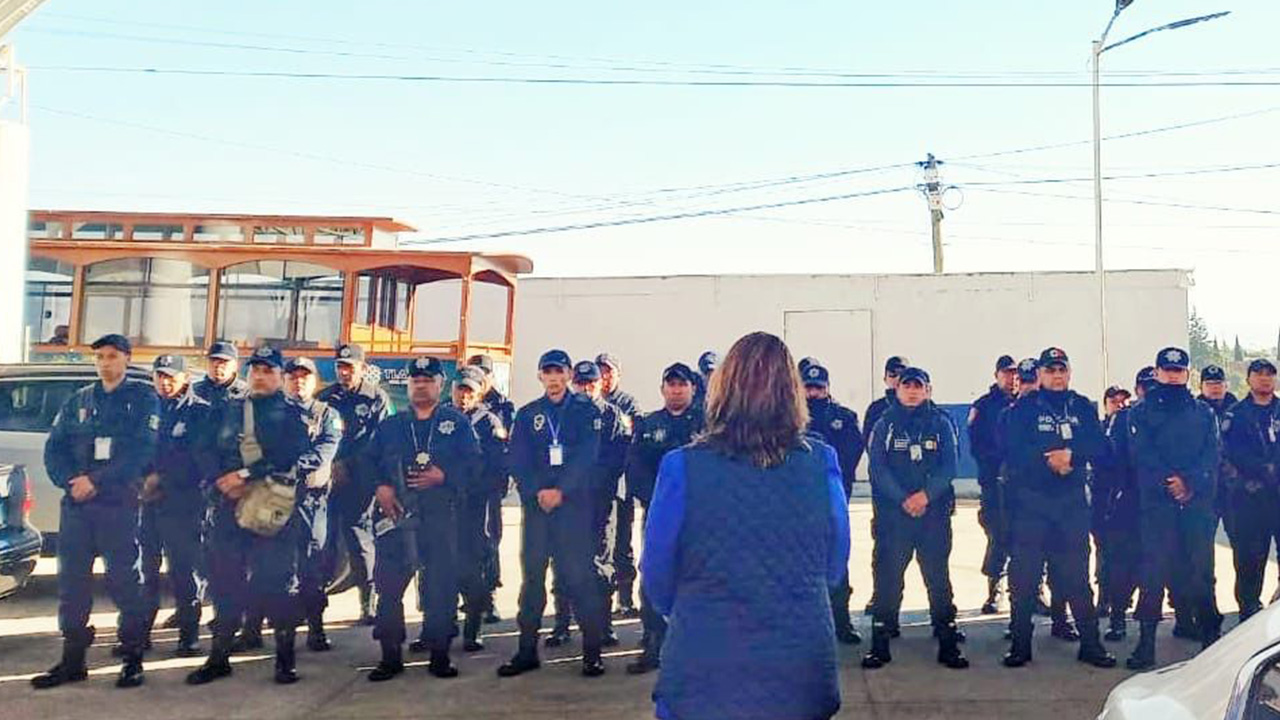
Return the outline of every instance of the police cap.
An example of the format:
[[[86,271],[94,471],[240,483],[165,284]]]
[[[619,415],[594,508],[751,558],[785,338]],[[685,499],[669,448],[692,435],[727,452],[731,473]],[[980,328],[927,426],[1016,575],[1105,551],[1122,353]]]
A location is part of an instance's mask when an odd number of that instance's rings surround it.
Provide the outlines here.
[[[1156,384],[1155,369],[1153,366],[1146,366],[1138,371],[1135,380],[1135,386],[1140,387],[1148,387]]]
[[[556,367],[561,368],[567,371],[571,369],[572,365],[571,359],[567,352],[557,349],[553,349],[546,352],[540,357],[538,366],[540,370],[545,370],[549,368]]]
[[[801,375],[804,376],[808,368],[813,365],[822,365],[821,361],[817,358],[811,356],[807,356],[798,361],[798,369]]]
[[[234,343],[223,341],[217,341],[212,344],[206,355],[207,359],[216,359],[233,361],[238,360],[238,349]]]
[[[1003,371],[1007,369],[1015,369],[1017,364],[1013,357],[1009,355],[1002,355],[997,359],[995,368],[997,372]]]
[[[1200,377],[1201,382],[1224,382],[1226,378],[1225,370],[1221,366],[1211,364],[1205,367],[1201,370]]]
[[[96,340],[91,344],[91,348],[95,350],[109,346],[114,348],[125,354],[131,354],[132,350],[131,344],[128,338],[120,334],[115,333],[111,333],[102,336]]]
[[[182,356],[169,354],[157,356],[153,362],[152,368],[154,372],[170,376],[174,376],[185,371],[186,365],[185,360]]]
[[[902,369],[899,375],[899,381],[901,385],[910,382],[915,382],[925,386],[929,385],[931,381],[929,374],[924,369],[916,367],[907,367]]]
[[[1131,397],[1131,393],[1126,389],[1118,385],[1112,385],[1105,391],[1104,396],[1105,399],[1109,399],[1122,395],[1127,398]]]
[[[677,362],[666,368],[663,372],[662,378],[664,382],[670,382],[676,380],[693,383],[696,374],[694,370],[684,363]]]
[[[804,372],[802,376],[802,382],[807,387],[811,386],[815,387],[826,388],[829,386],[829,373],[827,369],[821,365],[817,364],[811,364]]]
[[[1037,380],[1038,376],[1039,363],[1036,358],[1026,358],[1018,363],[1017,367],[1018,377],[1021,382],[1029,383]]]
[[[615,371],[622,371],[621,361],[613,354],[606,352],[596,356],[595,360],[595,364],[601,368],[608,367]]]
[[[340,364],[353,364],[365,361],[365,351],[362,346],[354,344],[343,344],[337,348],[335,355],[335,361]]]
[[[884,370],[886,375],[894,376],[898,375],[909,366],[909,362],[907,358],[902,356],[890,356],[886,362]]]
[[[1263,372],[1268,372],[1272,374],[1276,374],[1276,367],[1271,360],[1264,358],[1259,358],[1252,361],[1248,367],[1248,374]]]
[[[599,366],[594,362],[590,360],[584,360],[577,363],[573,369],[573,379],[575,383],[586,383],[593,382],[600,379],[601,375]]]
[[[318,374],[317,368],[313,360],[308,357],[293,357],[288,360],[285,366],[285,371],[291,373],[300,370],[313,374]]]
[[[476,392],[480,392],[483,388],[484,384],[484,372],[480,368],[472,366],[468,366],[459,370],[458,375],[457,382],[460,386],[469,388]]]
[[[1154,364],[1160,369],[1188,369],[1190,362],[1189,356],[1185,350],[1175,347],[1169,347],[1163,349],[1158,353]]]
[[[1042,351],[1039,360],[1040,367],[1047,368],[1055,366],[1069,367],[1069,359],[1066,353],[1062,349],[1055,347],[1050,347]]]
[[[406,367],[407,373],[410,378],[421,377],[427,377],[432,378],[444,375],[444,367],[439,358],[423,356],[409,360]]]
[[[284,360],[280,350],[268,345],[262,345],[254,350],[248,361],[248,365],[264,365],[276,369],[282,368],[284,364]]]

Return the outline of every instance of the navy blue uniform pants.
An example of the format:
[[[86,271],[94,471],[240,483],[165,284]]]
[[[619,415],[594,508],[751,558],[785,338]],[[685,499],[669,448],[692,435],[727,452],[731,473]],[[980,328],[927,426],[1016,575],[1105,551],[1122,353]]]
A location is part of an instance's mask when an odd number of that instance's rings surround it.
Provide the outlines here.
[[[483,493],[464,493],[460,499],[458,518],[458,535],[459,591],[463,597],[465,611],[469,614],[486,614],[492,608],[492,596],[484,578],[484,565],[490,542],[486,532],[488,513],[488,499]]]
[[[1011,492],[1010,554],[1009,578],[1012,597],[1011,627],[1014,651],[1030,656],[1034,608],[1046,562],[1050,586],[1055,597],[1061,596],[1070,608],[1083,642],[1093,646],[1099,641],[1095,608],[1088,578],[1090,515],[1083,488],[1069,490],[1060,495],[1048,495],[1026,490]]]
[[[643,635],[642,640],[644,650],[657,658],[667,632],[667,623],[665,619],[653,606],[646,593],[642,583],[640,591],[640,610]],[[644,509],[642,529],[647,525],[649,500],[637,498],[635,499]]]
[[[332,578],[336,568],[337,543],[341,542],[348,555],[352,577],[355,585],[367,589],[372,582],[372,571],[375,561],[375,544],[373,534],[373,494],[354,478],[332,488],[329,497],[328,519],[329,527],[328,534],[333,540],[326,566],[326,576]]]
[[[1110,606],[1110,614],[1113,620],[1123,620],[1141,580],[1142,552],[1142,541],[1139,513],[1136,503],[1121,501],[1111,507],[1104,522],[1099,539],[1100,554],[1106,558],[1105,569],[1100,578],[1100,592]]]
[[[613,555],[613,564],[616,584],[620,605],[631,606],[634,601],[634,586],[637,575],[633,542],[633,531],[638,500],[628,493],[626,497],[614,498],[614,525],[615,535]]]
[[[981,571],[988,578],[997,579],[1005,576],[1009,557],[1008,543],[1009,539],[1008,520],[1005,498],[1005,487],[998,477],[998,473],[988,468],[983,468],[980,472],[980,502],[978,514],[979,523],[987,539]]]
[[[326,589],[329,580],[326,563],[331,552],[328,515],[329,503],[329,492],[327,488],[304,490],[301,495],[298,510],[299,531],[296,535],[297,542],[298,562],[299,597],[303,613],[307,619],[319,619],[328,605]]]
[[[1245,616],[1255,614],[1262,606],[1261,595],[1267,560],[1270,554],[1273,541],[1277,541],[1277,550],[1280,555],[1280,491],[1266,485],[1251,493],[1242,485],[1230,489],[1226,504],[1226,526],[1231,543],[1236,576],[1235,594],[1240,613]]]
[[[107,591],[120,612],[119,639],[126,649],[139,652],[146,632],[148,612],[143,596],[139,549],[137,539],[139,513],[136,507],[104,504],[95,502],[73,503],[68,496],[62,502],[60,513],[60,531],[58,547],[58,611],[59,629],[66,640],[87,646],[92,639],[88,626],[92,603],[93,562],[100,555],[105,564]]]
[[[612,628],[611,599],[616,586],[613,562],[616,540],[616,516],[613,512],[616,488],[602,488],[596,491],[592,511],[592,535],[595,578],[603,598],[605,614],[605,628]],[[563,588],[558,565],[553,562],[553,593],[557,625],[567,628],[575,614],[573,602]]]
[[[936,628],[953,622],[956,614],[952,585],[949,572],[949,560],[952,548],[951,502],[930,505],[922,518],[912,518],[900,510],[882,507],[877,514],[877,535],[874,581],[876,603],[873,612],[875,627],[892,627],[898,618],[903,597],[905,572],[913,557],[918,561],[927,592],[932,623]]]
[[[168,576],[173,595],[178,626],[184,637],[193,637],[197,633],[201,609],[199,597],[202,593],[203,575],[200,571],[203,563],[201,541],[202,506],[167,502],[163,499],[142,506],[139,533],[144,598],[148,608],[148,627],[153,622],[160,604],[162,560],[168,560]]]
[[[423,586],[419,588],[425,619],[421,635],[432,651],[447,650],[456,627],[458,587],[458,535],[456,502],[442,490],[433,490],[440,495],[428,499],[412,498],[405,506],[415,515],[409,524],[387,531],[377,538],[377,558],[373,573],[377,596],[374,637],[382,643],[396,645],[402,644],[406,636],[404,602],[404,595],[411,579],[417,574]]]
[[[1180,507],[1169,501],[1142,508],[1140,521],[1142,553],[1141,591],[1135,616],[1140,622],[1157,622],[1162,618],[1165,588],[1178,588],[1180,606],[1201,626],[1214,626],[1219,623],[1211,601],[1212,585],[1204,568],[1212,567],[1213,543],[1217,519],[1211,508],[1195,505]]]
[[[534,502],[524,502],[523,510],[521,560],[523,575],[519,605],[518,624],[521,634],[521,650],[532,651],[536,646],[536,640],[546,606],[546,577],[549,563],[554,562],[558,579],[577,614],[583,637],[584,651],[599,651],[608,612],[605,607],[604,582],[597,569],[596,560],[597,543],[595,539],[596,503],[587,495],[566,497],[561,505],[549,513],[545,512]]]
[[[298,596],[297,561],[298,534],[302,532],[302,523],[296,511],[284,528],[272,537],[261,536],[241,528],[235,520],[235,504],[224,500],[209,510],[209,524],[207,533],[206,564],[216,613],[214,623],[215,642],[229,643],[239,629],[246,611],[259,606],[274,628],[291,628],[297,625],[300,615]]]
[[[502,504],[507,494],[506,488],[502,490],[493,492],[487,495],[485,501],[485,530],[487,539],[483,563],[483,578],[490,595],[491,603],[493,593],[501,584],[500,544],[503,534]]]

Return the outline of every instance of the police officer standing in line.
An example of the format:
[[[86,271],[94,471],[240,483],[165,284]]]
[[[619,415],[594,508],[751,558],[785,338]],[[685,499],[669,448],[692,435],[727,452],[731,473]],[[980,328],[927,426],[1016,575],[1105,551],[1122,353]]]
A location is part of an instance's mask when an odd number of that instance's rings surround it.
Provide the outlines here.
[[[568,387],[572,362],[563,350],[550,350],[539,359],[539,377],[545,395],[519,409],[510,445],[512,469],[518,483],[523,513],[521,561],[523,573],[518,620],[520,635],[517,655],[497,670],[500,677],[514,676],[539,668],[537,640],[546,603],[546,573],[549,561],[554,560],[557,573],[576,610],[583,635],[583,675],[593,678],[606,672],[600,655],[607,601],[599,591],[593,559],[593,480],[597,472],[602,418],[589,398],[572,393]]]
[[[1005,575],[1008,558],[1007,535],[1007,516],[1004,500],[1004,489],[1000,474],[1002,460],[999,439],[999,421],[1002,411],[1013,404],[1018,380],[1017,365],[1011,356],[1003,355],[996,361],[995,380],[988,392],[972,404],[968,418],[968,430],[971,452],[977,464],[980,494],[979,522],[988,538],[981,571],[988,579],[988,596],[981,609],[982,614],[997,613],[1000,582]]]
[[[612,581],[613,577],[612,564],[616,526],[612,523],[613,501],[618,491],[618,480],[625,466],[626,449],[631,439],[631,427],[624,420],[622,410],[603,399],[601,374],[598,365],[586,359],[574,365],[573,388],[575,392],[588,398],[595,404],[600,417],[600,448],[596,473],[593,479],[593,538],[595,545],[595,568],[598,582],[605,601],[606,614],[601,645],[608,647],[617,645],[619,641],[612,628],[612,616],[607,612],[613,592]],[[549,648],[569,643],[573,608],[571,601],[563,593],[557,572],[553,584],[556,618],[555,628],[544,642]]]
[[[1155,666],[1155,632],[1162,615],[1165,588],[1173,584],[1175,564],[1183,566],[1177,585],[1184,611],[1189,614],[1205,648],[1218,639],[1221,621],[1209,596],[1213,591],[1211,574],[1213,542],[1218,520],[1213,509],[1219,458],[1219,435],[1217,419],[1209,406],[1194,399],[1187,387],[1190,357],[1184,349],[1172,347],[1161,350],[1156,359],[1158,383],[1129,414],[1130,442],[1139,493],[1142,560],[1141,589],[1136,615],[1141,627],[1140,641],[1125,666],[1140,671]]]
[[[1239,401],[1227,388],[1225,371],[1218,365],[1208,365],[1200,371],[1200,393],[1196,398],[1209,405],[1214,411],[1220,420],[1230,408]]]
[[[143,683],[142,656],[149,612],[142,594],[137,537],[138,495],[144,471],[152,462],[159,422],[155,393],[144,384],[128,381],[125,375],[131,355],[131,343],[123,335],[108,334],[91,343],[98,380],[70,396],[56,416],[44,448],[44,464],[51,481],[66,492],[61,504],[58,555],[59,628],[64,639],[61,662],[30,680],[35,689],[44,689],[87,679],[85,655],[95,636],[88,623],[92,604],[93,562],[98,555],[104,559],[108,591],[120,612],[119,638],[123,647],[124,662],[116,684],[118,688],[135,687]]]
[[[1041,388],[1019,399],[1008,413],[1006,445],[1011,510],[1010,547],[1010,581],[1012,600],[1012,647],[1002,660],[1007,667],[1020,667],[1032,659],[1032,616],[1038,588],[1047,559],[1053,590],[1070,604],[1080,635],[1079,661],[1103,668],[1115,667],[1116,659],[1102,647],[1088,577],[1090,511],[1085,493],[1086,466],[1104,453],[1105,442],[1095,405],[1087,398],[1069,389],[1071,374],[1067,353],[1053,346],[1043,351],[1039,359]]]
[[[482,370],[468,366],[461,370],[452,391],[453,405],[468,418],[478,438],[481,460],[480,469],[473,477],[474,482],[461,490],[458,518],[458,551],[460,567],[459,587],[464,603],[463,650],[475,653],[484,647],[479,638],[480,625],[492,609],[494,600],[492,589],[484,576],[485,557],[489,540],[486,534],[487,503],[490,496],[500,489],[504,494],[509,481],[507,454],[508,433],[501,420],[482,401],[484,383]]]
[[[248,391],[248,383],[239,376],[239,360],[237,347],[232,342],[218,341],[212,344],[206,356],[207,363],[205,376],[192,384],[192,390],[196,395],[210,403],[212,407],[211,420],[216,423],[228,401],[243,398]]]
[[[664,407],[658,411],[642,416],[637,423],[627,457],[627,491],[645,510],[645,521],[652,498],[661,459],[666,453],[689,443],[702,429],[704,419],[701,409],[693,405],[694,384],[697,373],[683,363],[676,363],[663,370],[661,390]],[[666,621],[653,607],[641,589],[642,654],[625,668],[629,674],[643,674],[659,668],[660,653],[666,630]]]
[[[453,678],[459,673],[450,661],[449,648],[455,631],[459,579],[457,509],[460,491],[475,484],[481,461],[479,444],[469,418],[453,406],[440,404],[444,385],[444,367],[437,358],[419,357],[408,363],[410,407],[381,422],[370,445],[370,457],[377,458],[375,531],[377,538],[377,562],[373,570],[379,599],[374,634],[381,646],[382,659],[368,678],[375,683],[388,680],[403,672],[402,647],[406,635],[403,596],[411,578],[420,567],[424,571],[426,635],[430,651],[429,673],[440,678]]]
[[[816,361],[812,361],[801,370],[801,378],[805,387],[809,416],[809,432],[815,434],[836,451],[840,467],[846,498],[851,495],[857,467],[864,450],[864,444],[856,413],[831,398],[829,386],[829,371]],[[837,641],[846,644],[856,644],[862,641],[850,618],[849,604],[852,591],[847,571],[840,585],[830,590],[830,597]]]
[[[883,379],[886,389],[883,397],[877,399],[869,405],[864,416],[863,432],[864,446],[869,446],[870,435],[876,422],[896,401],[896,390],[900,373],[910,364],[905,357],[892,356],[886,361]],[[876,574],[877,553],[875,549],[877,538],[876,506],[873,502],[870,529],[873,544],[872,559],[872,575]],[[864,614],[871,615],[877,601],[873,587],[873,593],[865,609]],[[900,633],[896,617],[888,626],[891,637],[898,637]]]
[[[1239,608],[1239,620],[1241,624],[1262,609],[1261,593],[1269,550],[1273,539],[1280,539],[1280,404],[1276,396],[1276,366],[1263,357],[1249,363],[1247,378],[1250,394],[1234,405],[1223,418],[1222,427],[1226,458],[1234,471],[1224,490],[1229,495],[1226,504],[1226,525],[1231,542],[1236,575],[1235,593]]]
[[[343,437],[332,465],[329,516],[331,545],[326,552],[329,557],[329,576],[333,574],[337,556],[336,542],[342,542],[347,551],[350,567],[360,598],[360,625],[373,624],[373,591],[372,570],[375,560],[375,546],[372,531],[372,504],[373,482],[371,476],[378,458],[366,456],[366,450],[375,429],[392,411],[391,401],[376,378],[368,376],[364,348],[353,343],[337,347],[335,358],[337,381],[318,393],[317,399],[339,412],[342,421]]]
[[[214,472],[211,454],[211,436],[207,435],[210,404],[192,392],[184,358],[174,355],[160,355],[153,361],[153,381],[159,404],[159,424],[154,462],[146,475],[139,495],[142,505],[139,533],[144,594],[151,611],[148,629],[153,625],[160,598],[160,574],[162,559],[168,560],[168,574],[174,597],[176,624],[179,631],[176,656],[193,657],[203,654],[198,641],[200,607],[197,569],[202,551],[200,532],[205,504],[201,489]]]
[[[1099,588],[1099,616],[1110,615],[1110,624],[1104,639],[1116,643],[1126,638],[1126,614],[1137,584],[1141,557],[1138,523],[1139,513],[1137,491],[1128,443],[1129,428],[1128,421],[1130,392],[1119,386],[1112,386],[1104,392],[1104,401],[1106,405],[1103,431],[1107,442],[1105,452],[1093,465],[1093,474],[1090,487],[1092,523],[1095,544],[1098,550],[1097,564],[1097,580]]]
[[[612,564],[614,571],[614,579],[618,600],[617,617],[629,619],[640,617],[634,598],[634,585],[636,577],[636,570],[632,536],[635,522],[635,499],[622,486],[614,500],[614,517],[611,522],[614,532],[614,552]],[[620,388],[622,368],[618,357],[606,352],[598,355],[595,361],[601,372],[601,391],[603,400],[619,409],[620,416],[629,437],[641,414],[634,397]]]
[[[952,669],[964,669],[970,665],[959,649],[955,622],[956,612],[948,564],[952,545],[951,518],[955,501],[953,485],[957,462],[955,429],[938,408],[927,400],[930,378],[925,370],[908,366],[900,371],[896,402],[881,417],[872,432],[869,450],[873,502],[879,506],[874,584],[877,605],[874,610],[872,647],[862,661],[863,668],[876,669],[890,662],[890,624],[897,621],[902,599],[904,573],[913,555],[918,559],[928,592],[931,618],[940,643],[936,661]]]
[[[326,568],[329,530],[328,511],[333,460],[342,437],[342,422],[338,412],[316,398],[320,376],[313,361],[305,356],[290,359],[286,367],[286,394],[301,410],[303,419],[307,426],[313,453],[318,456],[320,465],[300,480],[298,510],[301,526],[298,535],[298,565],[299,597],[308,628],[306,647],[314,653],[332,649],[324,627],[323,614],[328,605]]]
[[[216,470],[212,486],[205,491],[211,502],[207,512],[207,545],[210,588],[216,609],[212,649],[204,665],[187,676],[187,684],[200,685],[231,675],[229,659],[235,635],[251,603],[260,603],[273,627],[275,642],[275,682],[286,685],[298,681],[294,644],[300,612],[297,597],[297,536],[301,531],[295,503],[298,481],[321,467],[320,456],[315,452],[300,408],[283,395],[283,358],[278,349],[261,345],[249,359],[249,391],[246,397],[227,402],[215,440]],[[278,497],[293,495],[293,506],[288,512],[270,513],[271,519],[284,518],[283,524],[273,524],[271,530],[261,526],[263,516],[249,512],[252,502],[241,507],[241,502],[267,496]]]
[[[500,545],[503,533],[502,504],[510,489],[509,477],[506,482],[495,484],[486,500],[486,533],[487,539],[483,575],[491,596],[501,584]],[[515,405],[493,385],[493,359],[488,355],[475,355],[468,359],[468,365],[479,368],[483,374],[484,385],[481,401],[500,420],[508,435],[514,426]],[[498,623],[500,619],[492,603],[484,619],[485,624]]]
[[[720,361],[719,353],[709,350],[700,355],[697,362],[697,366],[699,373],[695,381],[695,391],[694,404],[701,408],[705,407],[706,396],[709,386],[710,378],[717,368]]]

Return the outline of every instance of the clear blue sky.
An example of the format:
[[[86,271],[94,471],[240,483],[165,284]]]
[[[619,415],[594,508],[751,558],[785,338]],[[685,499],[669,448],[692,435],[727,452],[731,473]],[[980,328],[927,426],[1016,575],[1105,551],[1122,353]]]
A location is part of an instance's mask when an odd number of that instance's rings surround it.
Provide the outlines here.
[[[68,66],[482,77],[815,81],[829,76],[778,74],[781,67],[890,75],[890,83],[914,79],[1085,82],[1090,45],[1112,10],[1112,0],[874,3],[833,0],[821,2],[441,3],[222,0],[218,2],[51,0],[13,35],[22,60],[32,68],[33,207],[396,215],[434,238],[740,207],[912,186],[920,180],[911,163],[932,152],[945,161],[944,181],[964,187],[962,204],[945,221],[948,272],[1027,269],[1090,269],[1093,262],[1092,202],[1044,195],[1092,196],[1090,182],[982,187],[974,183],[1091,176],[1091,148],[1085,143],[1049,151],[960,160],[965,156],[1090,138],[1089,88],[996,89],[701,87],[455,83],[80,72]],[[770,272],[927,272],[930,268],[928,214],[919,194],[900,193],[686,220],[448,244],[523,252],[548,275]],[[1274,345],[1280,318],[1257,298],[1272,289],[1280,235],[1277,168],[1110,181],[1106,193],[1125,202],[1107,205],[1108,268],[1184,267],[1195,271],[1192,302],[1218,334],[1254,345]],[[1105,88],[1102,105],[1106,135],[1249,113],[1246,117],[1106,143],[1103,160],[1108,175],[1144,175],[1280,162],[1280,87]],[[1187,16],[1232,9],[1225,20],[1154,36],[1107,54],[1104,65],[1112,81],[1279,81],[1280,65],[1274,42],[1280,7],[1274,0],[1137,0],[1123,16],[1113,39]],[[744,190],[727,184],[887,165],[885,170]],[[1267,210],[1271,213],[1174,208],[1170,204]]]

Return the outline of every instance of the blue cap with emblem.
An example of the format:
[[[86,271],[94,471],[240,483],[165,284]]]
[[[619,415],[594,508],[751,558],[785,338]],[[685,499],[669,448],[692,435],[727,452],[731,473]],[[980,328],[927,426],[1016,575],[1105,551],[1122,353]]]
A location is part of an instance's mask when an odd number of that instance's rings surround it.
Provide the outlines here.
[[[422,356],[411,360],[407,363],[406,370],[409,377],[435,377],[444,375],[444,370],[443,365],[438,358]]]
[[[209,359],[229,360],[233,361],[238,359],[238,349],[234,343],[223,341],[217,341],[212,344],[206,356]]]
[[[1038,378],[1038,374],[1039,364],[1037,358],[1026,358],[1018,363],[1017,368],[1018,376],[1020,381],[1026,383],[1035,382]]]
[[[811,387],[827,388],[829,385],[829,373],[827,369],[821,365],[817,364],[811,364],[802,373],[802,382],[806,387],[813,386]]]
[[[909,366],[909,360],[903,356],[891,356],[886,361],[884,371],[886,375],[897,376]]]
[[[365,361],[365,351],[362,346],[354,344],[343,344],[338,347],[335,353],[335,362],[341,364],[353,364]]]
[[[1069,367],[1069,359],[1066,353],[1062,349],[1055,347],[1049,347],[1042,352],[1039,359],[1039,365],[1044,368],[1059,367]]]
[[[1271,360],[1264,358],[1259,358],[1252,361],[1248,367],[1248,374],[1264,372],[1268,372],[1272,374],[1276,374],[1276,367]]]
[[[1225,370],[1219,366],[1210,364],[1201,370],[1200,377],[1201,382],[1224,382],[1226,378]]]
[[[1131,393],[1126,389],[1118,385],[1109,386],[1104,393],[1104,399],[1110,399],[1119,396],[1123,396],[1127,398],[1131,396]]]
[[[308,357],[293,357],[288,360],[285,366],[285,371],[289,373],[300,370],[314,374],[318,373],[317,367],[312,359]]]
[[[999,372],[1008,369],[1016,369],[1017,364],[1013,357],[1009,355],[1001,355],[996,362],[996,371]]]
[[[595,364],[601,367],[608,367],[615,371],[622,371],[621,361],[613,354],[606,352],[598,355],[595,359]]]
[[[798,370],[803,377],[810,366],[823,364],[818,358],[810,356],[806,356],[798,362]]]
[[[705,375],[709,375],[717,369],[720,361],[719,355],[714,351],[706,351],[698,358],[698,367],[701,373]]]
[[[484,371],[478,367],[471,366],[467,366],[460,369],[458,372],[457,382],[459,386],[469,388],[477,392],[481,391],[484,386]]]
[[[152,366],[154,372],[170,376],[174,376],[185,371],[186,364],[183,356],[168,354],[156,356]]]
[[[1168,347],[1161,350],[1156,356],[1155,365],[1160,369],[1188,369],[1190,364],[1190,359],[1188,354],[1185,350],[1175,347]]]
[[[577,363],[573,369],[573,379],[575,383],[586,383],[593,382],[600,379],[601,375],[599,366],[595,362],[588,360],[584,360]]]
[[[696,374],[694,370],[684,363],[677,362],[667,367],[663,372],[662,378],[664,382],[669,382],[679,380],[689,383],[693,383]]]
[[[1153,366],[1146,366],[1139,370],[1135,379],[1135,386],[1146,389],[1150,388],[1156,384],[1155,369]]]
[[[902,369],[899,375],[899,380],[900,384],[904,384],[913,382],[926,386],[930,384],[931,380],[929,374],[924,369],[916,367],[907,367]]]
[[[478,354],[470,357],[467,362],[468,366],[479,368],[482,371],[487,375],[492,374],[494,369],[494,362],[491,356],[487,354]]]
[[[281,369],[284,363],[282,354],[278,349],[268,345],[264,345],[255,349],[247,363],[251,365],[263,365],[277,369]]]
[[[559,349],[553,349],[546,352],[540,357],[538,366],[540,370],[544,370],[555,367],[570,371],[573,362],[567,352]]]
[[[112,333],[101,336],[91,344],[91,348],[95,350],[109,346],[114,348],[125,354],[132,354],[132,347],[128,338],[120,334]]]

